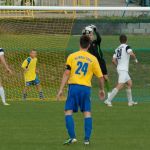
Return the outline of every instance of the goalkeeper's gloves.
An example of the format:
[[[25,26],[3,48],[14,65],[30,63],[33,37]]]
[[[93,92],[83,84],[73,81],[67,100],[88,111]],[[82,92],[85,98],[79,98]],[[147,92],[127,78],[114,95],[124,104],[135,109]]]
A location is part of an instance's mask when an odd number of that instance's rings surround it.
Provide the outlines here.
[[[95,33],[97,31],[97,27],[95,25],[91,24],[90,26],[93,30]]]
[[[88,27],[84,27],[86,28],[82,30],[82,34],[85,35],[89,35],[92,31],[93,33],[93,29],[89,26],[86,26]]]

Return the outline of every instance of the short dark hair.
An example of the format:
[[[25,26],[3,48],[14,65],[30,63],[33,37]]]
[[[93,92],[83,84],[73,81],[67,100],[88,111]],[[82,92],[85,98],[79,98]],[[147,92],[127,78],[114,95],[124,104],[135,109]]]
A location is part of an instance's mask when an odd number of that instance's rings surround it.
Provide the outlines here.
[[[81,48],[85,49],[89,47],[87,46],[89,46],[91,41],[89,36],[85,35],[82,35],[80,38],[80,44]]]
[[[120,43],[126,43],[127,41],[127,36],[125,34],[121,34],[119,39],[120,41]]]
[[[35,51],[36,53],[36,49],[31,49],[30,52],[31,52]]]

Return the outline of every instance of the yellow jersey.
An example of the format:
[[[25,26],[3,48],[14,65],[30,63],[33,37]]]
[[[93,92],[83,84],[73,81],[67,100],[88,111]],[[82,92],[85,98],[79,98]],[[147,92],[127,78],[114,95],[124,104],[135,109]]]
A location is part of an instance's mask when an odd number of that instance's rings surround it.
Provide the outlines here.
[[[70,54],[68,58],[67,57],[66,68],[69,69],[71,71],[70,76],[68,82],[68,84],[77,84],[86,86],[91,87],[91,81],[94,73],[98,78],[103,77],[103,75],[97,59],[96,57],[92,55],[89,52],[81,50],[80,51]]]
[[[25,83],[26,82],[32,81],[36,79],[36,68],[37,58],[33,58],[29,57],[25,60],[24,61],[22,65],[22,68],[25,69],[26,69],[28,70],[24,72]]]

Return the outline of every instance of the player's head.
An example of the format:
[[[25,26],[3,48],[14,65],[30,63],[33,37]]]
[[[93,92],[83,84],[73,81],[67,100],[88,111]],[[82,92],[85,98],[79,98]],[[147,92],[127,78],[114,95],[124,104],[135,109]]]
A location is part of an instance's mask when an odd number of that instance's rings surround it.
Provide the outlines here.
[[[37,51],[34,49],[33,48],[30,52],[30,56],[31,58],[35,58],[37,55]]]
[[[127,36],[125,34],[121,34],[119,39],[121,44],[123,44],[127,42]]]
[[[95,40],[94,39],[93,28],[89,26],[85,27],[82,31],[82,35],[86,35],[89,36],[91,41]]]
[[[80,39],[80,48],[85,50],[89,50],[88,49],[90,46],[91,41],[89,36],[85,35],[82,35]]]

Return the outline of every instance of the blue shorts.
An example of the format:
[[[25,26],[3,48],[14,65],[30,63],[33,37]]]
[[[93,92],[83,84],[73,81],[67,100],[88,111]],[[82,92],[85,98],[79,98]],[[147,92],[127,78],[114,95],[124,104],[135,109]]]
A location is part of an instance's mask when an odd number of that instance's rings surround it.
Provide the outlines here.
[[[27,82],[25,82],[25,85],[28,86],[36,85],[40,84],[40,81],[37,75],[35,79],[35,80]]]
[[[70,84],[72,85],[69,85],[68,95],[65,106],[65,110],[72,110],[74,112],[78,112],[78,107],[80,107],[80,111],[83,112],[91,112],[91,102],[90,98],[91,94],[91,88],[86,86],[74,84]]]

